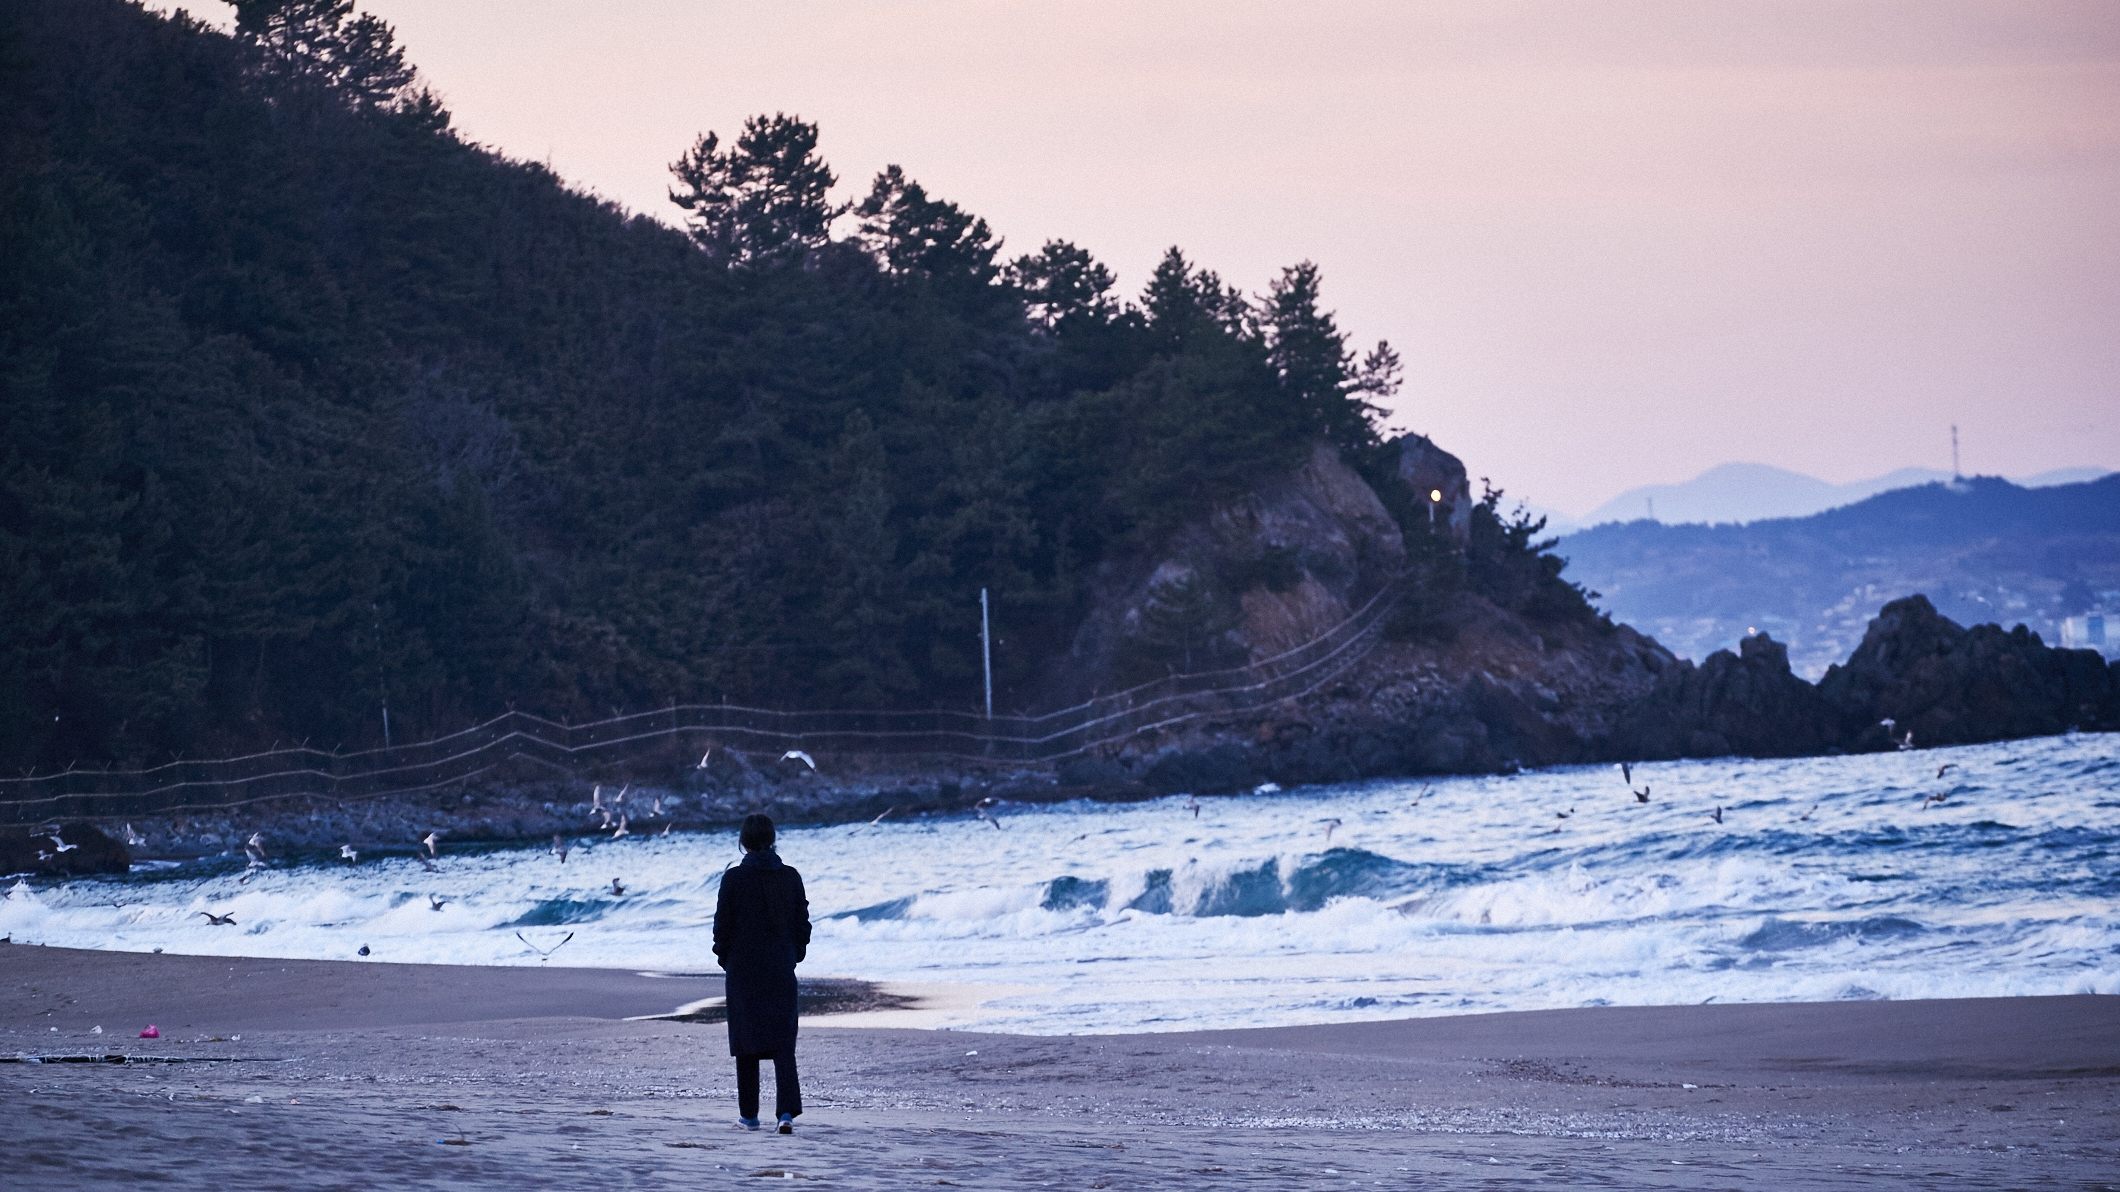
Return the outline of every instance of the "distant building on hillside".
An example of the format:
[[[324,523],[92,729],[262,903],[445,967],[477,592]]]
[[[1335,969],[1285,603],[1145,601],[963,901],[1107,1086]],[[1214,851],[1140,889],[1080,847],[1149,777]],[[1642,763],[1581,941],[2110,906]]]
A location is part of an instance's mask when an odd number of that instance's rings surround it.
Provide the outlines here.
[[[2107,617],[2103,611],[2092,611],[2076,616],[2066,617],[2061,622],[2060,643],[2064,648],[2094,649],[2109,658],[2120,655],[2120,633],[2109,633]]]

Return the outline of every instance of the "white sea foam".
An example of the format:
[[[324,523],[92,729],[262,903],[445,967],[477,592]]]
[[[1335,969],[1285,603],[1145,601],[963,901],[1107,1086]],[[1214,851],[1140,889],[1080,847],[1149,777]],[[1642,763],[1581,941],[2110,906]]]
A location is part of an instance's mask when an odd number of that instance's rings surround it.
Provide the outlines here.
[[[1605,766],[1421,783],[1376,782],[1208,800],[1195,820],[1179,798],[1132,804],[1004,808],[1002,831],[969,817],[783,831],[782,856],[805,871],[817,926],[808,972],[920,983],[981,982],[1025,988],[959,1015],[956,1025],[1044,1032],[1168,1029],[1582,1005],[2120,991],[2120,815],[2116,736],[2083,735],[1972,748],[1837,759],[1693,762],[1636,767],[1656,798],[1640,806]],[[0,931],[23,943],[216,954],[349,958],[365,943],[374,962],[541,963],[515,933],[544,948],[575,932],[554,962],[682,971],[710,967],[709,932],[720,867],[736,859],[732,838],[699,835],[584,841],[564,867],[539,848],[447,854],[433,875],[406,858],[276,867],[240,884],[237,860],[144,870],[125,880],[14,883],[0,902]],[[201,911],[236,915],[235,927],[209,927]],[[1923,811],[1920,798],[1942,788],[1951,801]],[[1341,820],[1329,844],[1318,820]]]

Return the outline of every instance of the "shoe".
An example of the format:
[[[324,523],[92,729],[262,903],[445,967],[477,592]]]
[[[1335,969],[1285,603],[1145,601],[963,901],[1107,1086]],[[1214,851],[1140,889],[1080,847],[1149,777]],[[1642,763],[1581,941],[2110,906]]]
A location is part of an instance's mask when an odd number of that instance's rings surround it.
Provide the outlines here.
[[[761,1125],[759,1119],[752,1117],[740,1117],[737,1120],[740,1127],[750,1131],[756,1131],[760,1129]]]
[[[792,1115],[782,1113],[779,1117],[777,1132],[782,1135],[792,1135],[794,1131],[792,1125]]]

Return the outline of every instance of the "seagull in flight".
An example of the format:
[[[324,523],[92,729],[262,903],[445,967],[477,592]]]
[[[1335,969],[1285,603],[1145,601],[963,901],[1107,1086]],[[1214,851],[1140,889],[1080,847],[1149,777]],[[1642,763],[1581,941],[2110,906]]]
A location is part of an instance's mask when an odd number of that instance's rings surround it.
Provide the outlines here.
[[[433,894],[429,894],[430,909],[437,912],[441,910],[448,900]]]
[[[1822,804],[1815,804],[1797,818],[1799,822],[1808,822],[1819,808]]]
[[[1002,824],[992,813],[989,809],[997,804],[997,800],[991,796],[980,799],[974,808],[974,814],[980,819],[991,824],[997,830],[1002,829]]]
[[[237,925],[232,912],[224,915],[217,915],[208,911],[202,910],[194,913],[206,917],[209,921],[209,925]]]
[[[1623,781],[1631,790],[1631,764],[1623,761],[1619,763],[1619,767],[1622,771]]]
[[[1637,804],[1647,804],[1650,800],[1651,785],[1645,783],[1645,786],[1639,790],[1632,790],[1631,783],[1630,788],[1636,800]]]
[[[1945,792],[1940,792],[1924,797],[1920,809],[1926,811],[1930,806],[1945,804],[1951,796]]]
[[[1572,807],[1564,812],[1556,812],[1556,819],[1565,820],[1571,817],[1574,813],[1575,809]]]
[[[1325,841],[1329,844],[1335,830],[1343,823],[1338,817],[1331,817],[1315,821],[1325,827]]]
[[[1936,772],[1936,778],[1941,779],[1950,770],[1957,768],[1957,763],[1945,763],[1940,765]]]
[[[342,844],[340,856],[351,864],[357,864],[359,853],[350,843]]]
[[[1723,808],[1719,805],[1712,809],[1711,815],[1714,821],[1718,824],[1722,824],[1724,820]]]
[[[873,828],[886,818],[891,815],[898,809],[897,805],[891,805],[868,822],[867,827]]]
[[[559,863],[564,864],[570,851],[570,847],[561,834],[555,834],[549,851],[558,859]]]
[[[710,747],[702,756],[694,769],[703,770],[707,768],[713,751]]]
[[[592,811],[602,811],[605,807],[601,795],[601,787],[599,783],[593,787],[591,807]]]
[[[60,835],[60,829],[55,826],[47,834],[54,844],[54,855],[79,848],[78,844],[67,844]]]
[[[516,937],[542,958],[547,958],[574,937],[574,932],[570,931],[557,943],[548,948],[540,948],[523,936],[520,931],[515,931]]]
[[[611,891],[614,897],[624,896],[626,889],[619,878],[614,877],[611,881],[610,885]]]
[[[266,859],[263,846],[262,831],[253,833],[244,843],[243,847],[250,860],[250,868],[262,867]]]
[[[1190,811],[1194,819],[1198,819],[1201,809],[1201,804],[1195,795],[1189,794],[1185,808]]]
[[[790,749],[781,756],[780,761],[786,761],[793,760],[801,762],[813,772],[817,769],[816,763],[810,754],[805,751],[797,749]]]
[[[622,813],[612,834],[612,839],[618,839],[630,834],[627,817]]]
[[[124,825],[125,843],[131,847],[141,847],[148,843],[147,838],[134,831],[133,827],[129,822]]]
[[[419,842],[426,848],[428,859],[438,858],[437,846],[438,842],[438,832],[431,831]]]

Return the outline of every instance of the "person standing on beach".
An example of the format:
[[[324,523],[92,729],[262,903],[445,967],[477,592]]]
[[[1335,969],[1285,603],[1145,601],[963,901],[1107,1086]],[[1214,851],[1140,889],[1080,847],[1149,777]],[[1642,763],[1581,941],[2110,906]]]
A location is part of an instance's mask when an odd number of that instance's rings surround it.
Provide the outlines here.
[[[737,1069],[739,1123],[747,1129],[759,1129],[760,1061],[770,1058],[775,1066],[778,1133],[793,1134],[792,1120],[802,1112],[795,1056],[798,1017],[795,967],[804,959],[811,932],[806,895],[800,873],[783,863],[774,850],[775,826],[768,816],[754,813],[744,819],[739,832],[744,858],[723,873],[713,926],[713,951],[725,974],[725,991],[730,1047]]]

